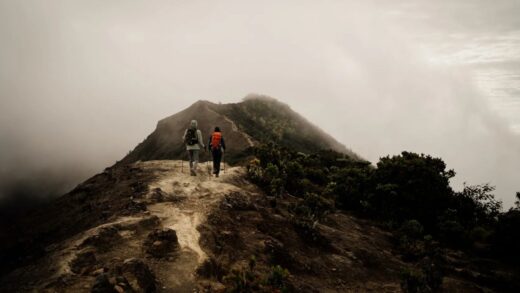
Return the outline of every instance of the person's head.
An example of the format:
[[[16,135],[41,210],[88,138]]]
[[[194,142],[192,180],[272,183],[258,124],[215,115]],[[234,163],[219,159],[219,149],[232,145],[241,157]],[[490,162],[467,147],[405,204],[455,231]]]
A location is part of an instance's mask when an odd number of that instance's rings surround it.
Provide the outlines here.
[[[192,120],[190,124],[190,127],[194,129],[197,129],[198,125],[198,124],[196,120]]]
[[[220,132],[220,128],[218,127],[219,126],[215,127],[214,131],[216,132]]]

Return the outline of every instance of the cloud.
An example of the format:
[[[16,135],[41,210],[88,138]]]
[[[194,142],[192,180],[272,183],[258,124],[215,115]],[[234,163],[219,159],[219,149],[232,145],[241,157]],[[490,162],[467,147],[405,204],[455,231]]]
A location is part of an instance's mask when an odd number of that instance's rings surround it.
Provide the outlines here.
[[[482,32],[510,32],[518,20],[509,17],[507,2],[494,11],[506,11],[505,23],[498,25],[485,18],[491,28],[465,28],[456,24],[455,17],[469,25],[481,12],[466,11],[463,17],[446,11],[456,6],[458,10],[474,5],[463,2],[435,7],[429,1],[389,5],[379,1],[366,2],[350,1],[266,1],[170,2],[121,1],[103,2],[38,1],[0,2],[0,98],[0,159],[2,182],[20,182],[15,178],[36,178],[44,170],[52,169],[59,187],[61,174],[71,173],[79,175],[70,179],[69,186],[115,162],[151,132],[158,120],[182,109],[201,98],[219,102],[236,102],[250,92],[264,93],[279,98],[359,153],[374,161],[380,156],[408,150],[442,156],[458,173],[458,178],[473,183],[490,182],[497,185],[498,195],[510,204],[518,187],[516,180],[519,162],[518,138],[509,132],[507,123],[501,120],[474,86],[469,68],[431,64],[425,55],[424,44],[416,39],[416,35],[435,36],[447,31],[468,34]],[[423,25],[407,25],[419,22],[442,25],[437,32]]]

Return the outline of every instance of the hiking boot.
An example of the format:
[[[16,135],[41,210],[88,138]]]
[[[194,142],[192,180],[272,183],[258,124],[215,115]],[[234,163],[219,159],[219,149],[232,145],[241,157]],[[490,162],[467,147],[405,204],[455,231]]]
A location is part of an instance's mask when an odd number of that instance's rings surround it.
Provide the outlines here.
[[[190,170],[190,175],[192,176],[196,176],[196,172],[194,170]]]
[[[219,173],[215,173],[215,176],[218,177],[219,177]]]

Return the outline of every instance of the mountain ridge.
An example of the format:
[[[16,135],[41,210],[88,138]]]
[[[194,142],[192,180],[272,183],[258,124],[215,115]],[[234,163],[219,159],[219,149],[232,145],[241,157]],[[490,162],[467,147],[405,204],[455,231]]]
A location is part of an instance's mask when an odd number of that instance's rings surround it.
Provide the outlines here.
[[[294,148],[301,152],[308,153],[321,149],[331,149],[357,159],[361,159],[358,155],[349,150],[330,135],[294,111],[287,105],[267,96],[253,95],[248,95],[239,103],[218,104],[205,100],[200,100],[179,112],[159,120],[155,129],[147,138],[137,145],[130,153],[116,164],[122,165],[138,161],[169,159],[186,159],[185,149],[181,137],[191,120],[197,120],[206,143],[207,138],[215,126],[219,126],[222,130],[226,141],[228,162],[237,163],[251,154],[251,147],[265,142],[272,141],[282,146]],[[208,155],[203,153],[201,159],[206,160],[210,159]]]

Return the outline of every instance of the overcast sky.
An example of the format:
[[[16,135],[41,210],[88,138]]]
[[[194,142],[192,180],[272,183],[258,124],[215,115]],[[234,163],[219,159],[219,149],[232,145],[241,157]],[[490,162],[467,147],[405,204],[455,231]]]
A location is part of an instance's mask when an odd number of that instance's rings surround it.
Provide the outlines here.
[[[440,156],[458,172],[453,186],[459,189],[464,180],[470,184],[490,183],[497,186],[496,194],[508,207],[512,204],[515,191],[520,191],[520,16],[520,1],[453,0],[449,1],[406,0],[352,1],[93,1],[0,1],[0,191],[3,198],[18,188],[36,189],[43,195],[63,191],[121,158],[154,129],[158,120],[181,110],[199,99],[221,102],[237,102],[250,92],[270,95],[284,102],[361,155],[375,163],[382,156],[407,150]]]

